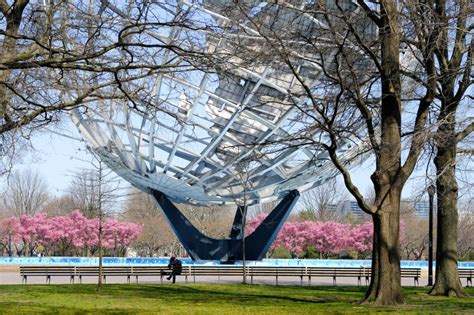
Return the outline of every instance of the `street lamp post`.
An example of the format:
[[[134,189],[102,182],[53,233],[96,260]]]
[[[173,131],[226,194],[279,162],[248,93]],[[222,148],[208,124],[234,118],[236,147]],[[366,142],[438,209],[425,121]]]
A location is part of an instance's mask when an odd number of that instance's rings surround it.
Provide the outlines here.
[[[434,185],[430,185],[427,190],[428,190],[429,198],[429,249],[429,254],[428,275],[428,286],[432,286],[433,284],[433,200],[436,189]]]

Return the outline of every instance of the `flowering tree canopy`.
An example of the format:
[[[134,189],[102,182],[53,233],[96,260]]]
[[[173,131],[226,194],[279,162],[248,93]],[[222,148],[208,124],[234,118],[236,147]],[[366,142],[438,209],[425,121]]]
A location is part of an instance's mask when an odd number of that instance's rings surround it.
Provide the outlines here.
[[[77,210],[65,216],[57,216],[48,218],[43,212],[32,216],[24,215],[19,218],[13,217],[4,219],[0,219],[0,247],[6,248],[10,254],[14,245],[19,255],[25,255],[32,254],[40,243],[46,251],[63,255],[73,252],[87,252],[92,254],[97,250],[98,244],[98,219],[89,219],[83,216],[81,212]],[[104,223],[104,248],[111,250],[122,252],[139,236],[142,226],[137,224],[118,221],[114,219],[106,219]]]
[[[300,254],[304,252],[310,247],[312,247],[319,252],[321,257],[327,257],[349,252],[355,252],[359,254],[367,254],[372,248],[373,226],[371,222],[354,225],[339,223],[331,221],[321,222],[315,221],[294,222],[289,222],[285,223],[273,243],[271,249],[279,247],[283,247],[292,252]],[[263,214],[249,221],[247,229],[248,234],[252,233],[258,225],[262,223],[267,215]]]

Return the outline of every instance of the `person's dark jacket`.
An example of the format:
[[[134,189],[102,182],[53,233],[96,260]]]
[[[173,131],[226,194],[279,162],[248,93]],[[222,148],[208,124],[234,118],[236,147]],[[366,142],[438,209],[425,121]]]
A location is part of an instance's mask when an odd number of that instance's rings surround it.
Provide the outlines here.
[[[171,260],[168,266],[169,269],[173,269],[172,270],[175,275],[180,275],[182,271],[182,262],[178,259],[173,259],[175,260]]]

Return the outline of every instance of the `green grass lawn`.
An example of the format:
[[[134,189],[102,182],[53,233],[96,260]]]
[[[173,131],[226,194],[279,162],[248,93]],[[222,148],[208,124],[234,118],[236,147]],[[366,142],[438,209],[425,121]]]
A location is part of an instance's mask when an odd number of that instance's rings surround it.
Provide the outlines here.
[[[331,313],[344,313],[348,314],[384,311],[384,312],[433,313],[474,313],[474,298],[460,299],[428,296],[426,288],[404,288],[405,304],[400,306],[383,308],[356,304],[363,295],[364,287],[317,286],[313,287],[227,284],[197,284],[155,285],[151,284],[135,285],[119,284],[105,285],[101,292],[97,292],[95,285],[0,285],[0,314],[75,313],[145,313],[180,314],[304,314]],[[474,297],[474,288],[468,288],[468,293]]]

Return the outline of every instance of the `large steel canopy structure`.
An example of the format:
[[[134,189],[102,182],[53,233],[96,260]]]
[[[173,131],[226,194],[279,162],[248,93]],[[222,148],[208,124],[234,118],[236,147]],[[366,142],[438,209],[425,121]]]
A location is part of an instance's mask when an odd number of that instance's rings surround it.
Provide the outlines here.
[[[246,260],[262,259],[297,200],[300,192],[320,185],[337,173],[326,152],[309,145],[268,145],[272,140],[284,138],[292,133],[300,122],[295,104],[301,104],[307,101],[299,96],[303,89],[294,75],[283,65],[273,62],[245,65],[239,62],[239,57],[230,55],[229,68],[213,72],[196,70],[183,73],[166,73],[155,76],[149,92],[159,111],[144,111],[125,103],[110,104],[105,101],[84,110],[74,110],[72,119],[89,145],[112,170],[136,187],[153,195],[183,245],[193,259],[233,260],[242,258],[242,209],[247,206],[281,199],[280,203],[255,232],[247,237]],[[235,204],[239,207],[228,239],[216,240],[203,235],[182,215],[172,202],[201,205],[212,204]],[[255,17],[271,17],[272,27],[283,29],[288,28],[302,32],[310,32],[324,27],[324,23],[313,16],[302,14],[298,11],[259,1],[246,1],[256,5],[250,14]],[[199,33],[208,53],[230,52],[237,39],[255,49],[263,49],[264,43],[255,30],[241,22],[246,34],[234,33],[216,35],[206,32]],[[200,4],[182,2],[185,7],[197,9],[198,18],[219,27],[228,26],[231,1],[221,0],[208,0]],[[317,86],[320,69],[316,65],[301,58],[298,71],[310,85]],[[359,147],[348,141],[338,152],[339,157],[348,163],[361,153]],[[171,43],[191,31],[178,27],[167,34],[154,34],[165,43]],[[304,45],[295,43],[296,55],[305,54]]]

